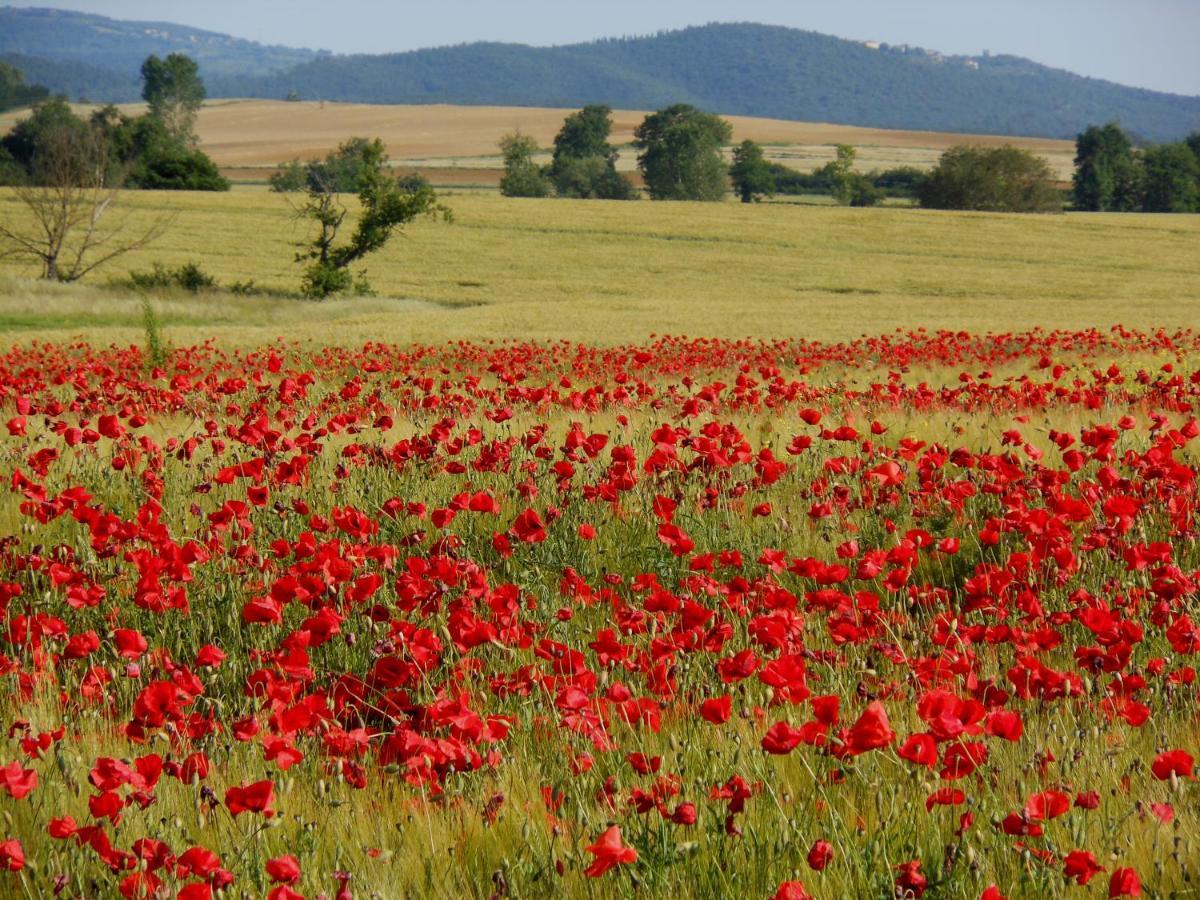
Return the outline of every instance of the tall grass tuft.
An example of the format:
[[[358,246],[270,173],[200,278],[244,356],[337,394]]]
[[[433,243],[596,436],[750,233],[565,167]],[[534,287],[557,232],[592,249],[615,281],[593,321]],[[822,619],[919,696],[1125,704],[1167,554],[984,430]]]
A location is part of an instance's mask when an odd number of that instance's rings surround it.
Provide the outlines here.
[[[141,301],[144,338],[144,362],[148,371],[164,368],[169,356],[169,350],[161,334],[160,322],[157,314],[147,295],[141,294]]]

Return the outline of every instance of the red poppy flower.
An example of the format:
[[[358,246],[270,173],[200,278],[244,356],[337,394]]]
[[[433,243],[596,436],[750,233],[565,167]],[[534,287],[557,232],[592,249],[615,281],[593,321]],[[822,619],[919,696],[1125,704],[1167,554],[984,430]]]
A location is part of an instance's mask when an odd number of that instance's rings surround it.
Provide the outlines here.
[[[1193,778],[1193,757],[1185,751],[1179,750],[1171,750],[1159,754],[1155,759],[1151,767],[1152,775],[1159,780],[1167,780],[1173,775],[1182,778]]]
[[[1114,870],[1110,879],[1108,898],[1129,897],[1138,897],[1142,893],[1140,880],[1135,870],[1131,868],[1121,868]]]
[[[639,857],[634,848],[622,846],[619,826],[614,825],[607,829],[596,842],[585,849],[596,858],[584,871],[588,877],[599,877],[617,865],[634,863]]]
[[[807,861],[810,867],[817,871],[822,871],[834,857],[834,851],[832,846],[827,841],[821,840],[817,840],[810,849],[807,855]]]
[[[258,812],[268,816],[272,814],[270,807],[274,797],[274,789],[271,780],[264,780],[239,787],[228,788],[225,795],[225,804],[232,815],[236,816],[243,812]]]
[[[301,868],[298,859],[291,855],[284,855],[272,859],[266,862],[265,867],[267,874],[274,882],[288,885],[292,885],[298,882],[301,876]]]

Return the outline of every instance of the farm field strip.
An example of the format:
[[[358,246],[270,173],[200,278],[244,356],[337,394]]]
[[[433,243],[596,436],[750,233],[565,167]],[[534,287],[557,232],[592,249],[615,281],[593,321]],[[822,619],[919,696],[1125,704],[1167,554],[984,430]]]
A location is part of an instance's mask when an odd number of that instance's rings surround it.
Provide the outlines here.
[[[470,193],[449,193],[445,199],[455,212],[454,224],[419,221],[365,266],[379,297],[343,299],[319,304],[268,297],[166,295],[155,300],[169,338],[182,346],[212,338],[252,347],[281,337],[323,343],[334,326],[341,340],[435,341],[518,335],[540,340],[643,341],[653,334],[688,334],[721,337],[770,337],[782,334],[837,341],[916,325],[981,332],[1040,326],[1073,329],[1122,323],[1141,328],[1194,326],[1200,297],[1200,216],[1078,214],[1036,217],[897,209],[860,210],[772,204],[767,205],[515,200]],[[250,281],[264,289],[295,293],[300,280],[295,246],[308,235],[286,200],[261,188],[239,188],[225,195],[129,193],[120,198],[133,229],[157,216],[174,217],[163,239],[118,261],[83,285],[58,288],[22,280],[31,270],[0,260],[0,342],[86,337],[97,342],[141,340],[141,308],[135,294],[94,286],[97,279],[121,279],[130,271],[195,262],[225,285]],[[0,216],[16,209],[11,194],[0,192]]]
[[[512,107],[400,106],[254,100],[215,100],[204,104],[196,125],[201,148],[230,174],[264,177],[277,165],[294,158],[309,159],[323,156],[351,135],[383,138],[397,167],[422,169],[454,167],[482,172],[472,177],[493,185],[489,172],[499,167],[496,145],[502,135],[520,129],[548,148],[569,110]],[[769,158],[807,172],[834,158],[834,145],[846,142],[860,148],[858,166],[862,171],[899,165],[932,166],[945,149],[962,142],[992,146],[1007,144],[1027,148],[1047,157],[1060,178],[1071,177],[1074,143],[1048,139],[906,131],[728,116],[737,142],[748,138],[766,144]],[[613,144],[625,146],[620,168],[631,172],[636,166],[635,155],[627,148],[645,111],[614,110]],[[9,129],[22,113],[0,114],[0,133]],[[145,111],[142,105],[120,107],[133,115]],[[93,107],[77,106],[84,113]]]

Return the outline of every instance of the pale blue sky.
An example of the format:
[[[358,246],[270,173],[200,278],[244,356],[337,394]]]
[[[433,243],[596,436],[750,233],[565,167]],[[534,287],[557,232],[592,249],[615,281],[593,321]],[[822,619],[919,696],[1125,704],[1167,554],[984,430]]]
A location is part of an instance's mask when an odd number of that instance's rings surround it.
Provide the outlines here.
[[[914,44],[950,53],[1012,53],[1080,73],[1141,87],[1200,95],[1200,0],[878,0],[842,2],[799,0],[688,0],[674,3],[649,0],[603,0],[585,3],[569,0],[441,0],[416,2],[365,0],[116,0],[42,0],[38,5],[53,5],[121,18],[172,21],[269,43],[324,48],[339,52],[387,52],[480,40],[495,40],[539,44],[567,43],[606,36],[638,34],[712,21],[753,21],[803,28],[855,39]],[[34,5],[38,0],[16,3],[0,1],[0,5]]]

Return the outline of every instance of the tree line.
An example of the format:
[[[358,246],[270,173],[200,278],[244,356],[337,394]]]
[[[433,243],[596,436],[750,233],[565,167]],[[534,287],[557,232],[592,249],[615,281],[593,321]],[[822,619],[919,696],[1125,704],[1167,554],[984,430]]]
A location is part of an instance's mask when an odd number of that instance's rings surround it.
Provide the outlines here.
[[[150,189],[228,190],[230,186],[210,159],[199,150],[193,126],[206,92],[194,61],[179,53],[162,59],[151,55],[141,69],[148,114],[131,118],[110,105],[97,110],[86,120],[77,117],[62,97],[40,103],[0,141],[0,183],[10,185],[28,214],[22,222],[0,221],[0,253],[37,262],[45,279],[73,282],[116,257],[147,245],[165,232],[170,217],[159,217],[135,233],[109,215],[122,186]],[[303,200],[292,204],[297,217],[311,224],[314,235],[300,244],[294,260],[302,265],[301,294],[318,299],[342,292],[371,293],[365,274],[351,269],[365,257],[381,249],[404,225],[421,215],[451,216],[426,180],[419,177],[395,178],[381,139],[352,138],[322,160],[285,165],[271,180],[275,191],[303,191]],[[157,264],[150,273],[132,273],[129,283],[138,288],[175,286],[194,291],[216,285],[195,263],[171,271]],[[349,210],[340,197],[347,193],[356,194],[360,209],[352,228],[347,225]],[[246,293],[252,282],[234,286]]]
[[[805,174],[767,159],[762,145],[748,139],[733,147],[728,162],[724,154],[733,134],[728,121],[687,104],[676,104],[649,115],[633,133],[638,165],[648,196],[654,200],[720,201],[730,190],[746,204],[781,194],[827,194],[843,206],[874,206],[887,197],[909,197],[925,208],[1021,212],[1061,212],[1068,198],[1076,210],[1168,212],[1200,212],[1200,132],[1180,142],[1135,149],[1132,140],[1116,123],[1090,127],[1078,136],[1073,190],[1065,197],[1047,161],[1026,150],[1013,147],[952,146],[930,172],[904,167],[863,174],[855,170],[856,148],[838,144],[835,159],[813,172]],[[617,171],[618,150],[609,143],[612,127],[611,108],[596,103],[568,116],[556,137],[550,162],[540,166],[535,159],[541,151],[535,139],[518,131],[505,135],[498,144],[505,165],[500,192],[512,197],[634,200],[640,195],[630,178]]]
[[[1200,212],[1200,132],[1193,132],[1184,141],[1154,145],[1136,150],[1130,136],[1115,121],[1102,126],[1091,126],[1077,137],[1072,197],[1074,207],[1081,210],[1125,212],[1133,211],[1175,213]]]
[[[230,185],[198,147],[193,126],[206,92],[194,61],[179,53],[161,59],[151,55],[141,67],[147,114],[131,118],[110,105],[81,120],[61,97],[42,101],[0,141],[0,183],[10,184],[30,214],[24,226],[0,221],[0,253],[35,259],[48,279],[72,282],[119,255],[147,244],[166,229],[164,218],[132,236],[106,220],[119,188],[226,190]],[[781,193],[827,192],[839,205],[871,206],[887,195],[911,197],[927,208],[1032,212],[1062,211],[1065,199],[1046,161],[1020,148],[959,146],[947,150],[930,173],[907,167],[865,174],[855,171],[856,148],[839,144],[834,160],[808,174],[768,161],[761,144],[744,140],[725,158],[733,130],[726,120],[687,104],[675,104],[647,116],[635,131],[633,144],[646,193],[654,200],[722,201],[730,189],[747,204]],[[420,215],[451,216],[426,179],[416,174],[396,177],[380,139],[351,138],[321,160],[286,163],[270,180],[274,191],[304,194],[292,209],[315,229],[313,238],[301,244],[295,261],[303,265],[301,293],[316,299],[343,292],[370,293],[370,285],[350,267],[383,247],[393,234]],[[1090,127],[1078,136],[1071,199],[1075,209],[1104,211],[1200,212],[1200,132],[1180,142],[1138,149],[1117,123]],[[642,193],[617,167],[619,149],[611,144],[612,109],[594,103],[565,117],[548,163],[539,166],[537,141],[516,131],[499,141],[506,168],[500,189],[508,196],[632,200]],[[159,268],[145,277],[146,283],[206,284],[200,270],[172,273]],[[346,226],[349,210],[340,197],[355,193],[360,209],[352,229]]]
[[[149,109],[145,115],[129,116],[111,104],[94,110],[86,120],[76,115],[64,97],[50,98],[36,104],[28,117],[20,120],[0,142],[0,186],[44,185],[56,175],[47,165],[69,146],[88,158],[95,180],[107,186],[162,190],[224,191],[231,187],[210,158],[198,149],[194,128],[196,116],[207,93],[195,62],[184,54],[172,54],[164,59],[150,55],[142,66],[143,97]]]

